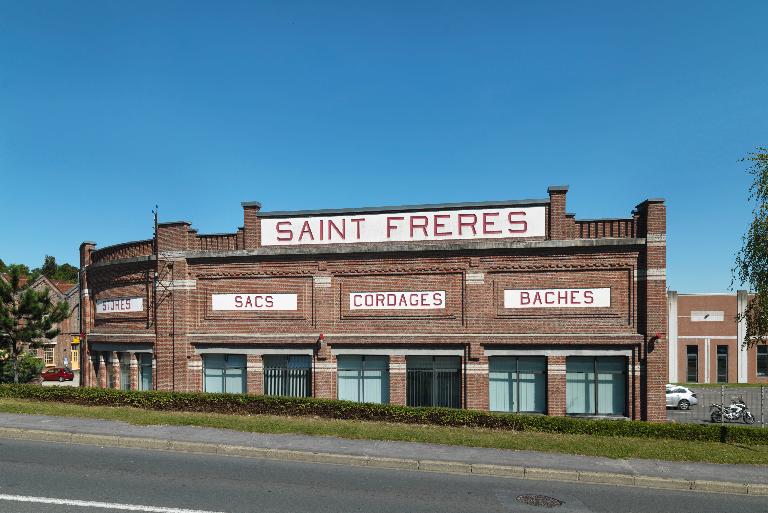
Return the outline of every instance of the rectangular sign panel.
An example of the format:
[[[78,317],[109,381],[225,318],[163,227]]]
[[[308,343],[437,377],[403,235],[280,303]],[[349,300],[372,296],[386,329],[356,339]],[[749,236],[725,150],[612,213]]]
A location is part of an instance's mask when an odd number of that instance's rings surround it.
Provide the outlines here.
[[[499,208],[372,214],[283,218],[261,218],[261,242],[262,246],[287,245],[304,245],[417,241],[496,239],[545,236],[545,206],[521,208]]]
[[[404,292],[354,292],[349,294],[349,310],[421,309],[445,309],[446,295],[445,291],[424,291]]]
[[[297,294],[266,294],[239,293],[235,294],[212,294],[212,309],[223,311],[294,311],[298,309],[297,302],[298,304]]]
[[[138,297],[128,298],[106,299],[96,301],[96,314],[103,314],[125,312],[138,312],[143,311],[143,298]]]
[[[610,288],[575,288],[573,289],[526,289],[504,290],[504,308],[542,308],[551,307],[560,308],[564,307],[568,308],[611,307]]]

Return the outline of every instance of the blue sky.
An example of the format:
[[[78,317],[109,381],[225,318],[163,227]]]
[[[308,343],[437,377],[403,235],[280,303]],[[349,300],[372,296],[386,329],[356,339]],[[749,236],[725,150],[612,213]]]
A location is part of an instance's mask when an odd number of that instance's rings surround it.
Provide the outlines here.
[[[647,197],[665,197],[668,205],[668,286],[686,292],[723,291],[730,285],[730,269],[752,209],[747,202],[748,175],[739,159],[757,146],[768,146],[768,73],[765,30],[767,2],[364,2],[0,1],[0,259],[38,266],[46,253],[76,265],[79,242],[89,239],[105,245],[151,237],[151,207],[160,204],[161,220],[189,219],[201,233],[232,231],[242,224],[241,200],[260,200],[266,210],[300,209],[545,197],[548,184],[569,184],[568,209],[581,218],[628,216],[635,205]]]

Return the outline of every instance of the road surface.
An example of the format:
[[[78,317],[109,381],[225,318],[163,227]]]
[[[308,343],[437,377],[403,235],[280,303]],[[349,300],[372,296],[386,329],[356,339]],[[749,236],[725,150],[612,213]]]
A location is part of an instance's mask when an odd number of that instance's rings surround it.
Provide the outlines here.
[[[82,512],[139,511],[163,513],[200,512],[333,512],[563,512],[677,512],[768,511],[768,498],[698,492],[667,491],[641,488],[404,471],[157,451],[151,451],[56,443],[0,439],[0,512]],[[520,503],[515,498],[527,494],[541,494],[564,501],[560,507],[548,508]]]

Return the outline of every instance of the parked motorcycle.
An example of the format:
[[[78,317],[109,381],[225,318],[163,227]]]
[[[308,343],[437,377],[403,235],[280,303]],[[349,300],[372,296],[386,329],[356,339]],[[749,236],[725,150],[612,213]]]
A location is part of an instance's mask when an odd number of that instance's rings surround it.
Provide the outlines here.
[[[747,424],[753,424],[756,420],[754,415],[749,410],[742,397],[732,397],[730,405],[724,409],[722,404],[717,404],[715,403],[711,405],[711,421],[714,423],[719,423],[723,420],[730,422],[736,421],[740,419]]]

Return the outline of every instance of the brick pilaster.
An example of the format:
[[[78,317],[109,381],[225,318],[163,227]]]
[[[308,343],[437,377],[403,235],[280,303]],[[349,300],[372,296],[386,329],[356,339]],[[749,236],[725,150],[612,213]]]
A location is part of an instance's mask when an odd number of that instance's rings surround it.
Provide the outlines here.
[[[638,329],[644,336],[643,352],[641,359],[641,388],[644,399],[641,409],[641,419],[651,421],[666,422],[665,391],[668,369],[668,349],[666,271],[666,208],[663,199],[649,199],[637,206],[638,222],[638,236],[646,238],[646,243],[640,255],[636,279],[638,294]]]
[[[329,354],[322,356],[320,350],[314,354],[314,374],[315,378],[313,394],[314,397],[329,399],[333,399],[337,398],[337,365],[335,357],[328,352]]]
[[[469,409],[484,410],[488,410],[489,406],[489,401],[488,358],[480,353],[483,350],[477,349],[477,359],[465,359],[465,408]]]
[[[547,356],[547,407],[548,415],[555,416],[566,416],[566,357],[562,356]]]
[[[399,405],[406,405],[406,356],[394,355],[389,357],[390,397],[390,404]]]
[[[261,395],[264,393],[264,378],[263,359],[261,355],[253,354],[247,354],[247,393]]]

